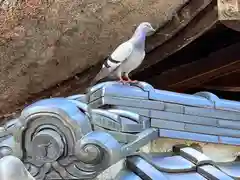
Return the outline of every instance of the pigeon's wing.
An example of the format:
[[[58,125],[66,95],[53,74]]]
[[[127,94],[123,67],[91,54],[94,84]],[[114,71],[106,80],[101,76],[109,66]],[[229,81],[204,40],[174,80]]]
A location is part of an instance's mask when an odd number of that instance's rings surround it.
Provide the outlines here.
[[[106,77],[111,74],[114,70],[120,66],[124,61],[128,59],[128,58],[131,54],[133,50],[133,46],[132,43],[128,42],[123,43],[117,47],[113,53],[107,58],[102,66],[102,68],[93,81],[96,82]]]

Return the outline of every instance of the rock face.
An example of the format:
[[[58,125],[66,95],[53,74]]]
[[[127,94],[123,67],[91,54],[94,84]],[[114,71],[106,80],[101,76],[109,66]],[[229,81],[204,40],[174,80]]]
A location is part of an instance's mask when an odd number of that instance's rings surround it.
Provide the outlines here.
[[[187,0],[164,1],[160,0],[137,1],[127,0],[90,0],[86,1],[80,0],[41,1],[37,0],[29,0],[22,4],[16,2],[4,0],[0,4],[2,7],[0,14],[0,107],[0,115],[9,112],[13,112],[18,106],[23,104],[30,98],[37,97],[43,91],[57,85],[57,84],[87,70],[103,60],[118,44],[130,37],[135,27],[142,21],[148,21],[152,23],[154,27],[159,27],[165,23],[170,19],[177,9],[187,2]],[[79,79],[79,90],[84,90],[91,77],[95,75],[97,68],[93,68],[84,77],[80,74]],[[13,9],[8,7],[15,4]],[[69,94],[66,91],[64,95]]]

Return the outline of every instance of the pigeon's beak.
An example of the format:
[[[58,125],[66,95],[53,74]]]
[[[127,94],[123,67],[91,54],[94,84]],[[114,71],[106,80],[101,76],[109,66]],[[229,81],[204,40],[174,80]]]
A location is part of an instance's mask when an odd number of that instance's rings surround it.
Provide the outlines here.
[[[153,28],[151,28],[151,31],[153,32],[157,31]]]
[[[157,31],[152,27],[151,27],[148,32],[147,35],[148,36],[154,35],[153,34]]]

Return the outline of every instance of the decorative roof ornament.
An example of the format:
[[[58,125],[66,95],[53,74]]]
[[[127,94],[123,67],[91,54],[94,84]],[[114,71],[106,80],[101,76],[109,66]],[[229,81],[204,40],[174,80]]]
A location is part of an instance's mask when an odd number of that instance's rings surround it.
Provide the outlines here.
[[[127,157],[126,165],[116,179],[145,179],[176,178],[183,177],[189,179],[197,178],[204,179],[208,178],[217,179],[232,179],[240,177],[240,165],[237,159],[230,163],[216,163],[212,158],[205,155],[201,148],[186,145],[182,146],[175,144],[169,153],[142,153],[140,149],[155,140],[175,139],[214,144],[230,145],[237,150],[240,144],[240,103],[219,98],[208,92],[200,92],[192,95],[178,93],[155,89],[151,85],[144,82],[124,84],[116,82],[105,82],[92,87],[87,94],[76,95],[65,98],[53,98],[41,100],[32,104],[24,109],[18,118],[8,122],[0,129],[0,157],[11,155],[21,159],[27,169],[35,180],[52,179],[93,179],[117,162]],[[3,167],[5,162],[1,161]]]

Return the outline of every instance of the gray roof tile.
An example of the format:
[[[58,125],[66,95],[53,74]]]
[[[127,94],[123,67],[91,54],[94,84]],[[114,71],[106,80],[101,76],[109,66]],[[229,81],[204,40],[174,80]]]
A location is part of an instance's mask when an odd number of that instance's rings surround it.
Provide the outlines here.
[[[240,161],[236,161],[234,162],[220,163],[218,166],[219,169],[228,175],[234,178],[235,179],[240,179]]]
[[[157,119],[153,118],[152,120],[151,118],[151,127],[153,127],[167,129],[179,130],[184,131],[185,125],[185,123],[178,122],[174,121],[165,120]]]
[[[204,125],[217,126],[217,119],[213,118],[209,118],[197,116],[193,116],[189,115],[175,113],[169,112],[159,111],[155,110],[151,110],[151,118],[157,118],[169,120],[173,121],[184,122],[195,124],[200,124]]]
[[[123,117],[126,117],[131,119],[139,123],[141,123],[143,120],[145,118],[136,113],[130,111],[122,110],[112,109],[108,109],[108,111],[112,112],[119,115]]]
[[[181,148],[180,151],[180,155],[181,155],[185,158],[197,165],[206,164],[210,164],[214,162],[208,157],[202,153],[198,151],[195,149],[188,147],[184,147],[186,148]]]
[[[200,91],[202,92],[198,92],[193,95],[195,95],[203,97],[207,99],[215,104],[216,101],[219,101],[219,99],[215,94],[205,91]]]
[[[94,130],[98,130],[103,131],[108,133],[112,136],[118,141],[121,143],[128,143],[134,141],[137,137],[137,135],[136,134],[132,134],[128,133],[120,132],[108,130],[99,126],[95,125],[94,126]]]
[[[219,143],[227,144],[232,145],[240,145],[240,138],[236,138],[230,137],[219,136]]]
[[[191,124],[186,124],[185,129],[187,131],[191,132],[195,132],[205,134],[207,134],[221,136],[236,137],[240,138],[240,135],[239,130],[235,130],[228,128],[222,128],[207,126]]]
[[[207,134],[193,133],[191,132],[181,131],[166,129],[161,129],[160,127],[159,132],[159,137],[166,137],[170,138],[179,139],[193,140],[202,142],[217,143],[218,143],[218,136],[211,135]]]
[[[240,130],[240,122],[238,121],[223,120],[218,120],[219,127],[223,127],[227,128],[236,129]]]
[[[195,169],[195,165],[181,156],[176,155],[178,156],[162,157],[158,157],[156,156],[151,158],[151,163],[152,161],[153,165],[154,163],[156,168],[164,172],[187,172],[191,171]]]
[[[203,97],[186,94],[182,94],[168,91],[160,90],[153,90],[155,91],[150,91],[149,97],[153,100],[157,100],[167,102],[173,103],[186,105],[190,106],[205,107],[214,107],[214,104],[205,98]]]
[[[198,141],[208,143],[228,144],[240,146],[240,119],[239,102],[231,101],[220,99],[212,93],[206,92],[202,92],[191,95],[170,92],[166,91],[156,90],[150,85],[143,82],[133,85],[124,85],[114,82],[108,82],[99,84],[90,89],[88,95],[77,95],[66,98],[55,98],[39,101],[29,106],[23,110],[19,119],[22,126],[31,114],[38,113],[37,109],[43,112],[57,110],[61,121],[67,120],[76,129],[80,128],[84,136],[80,135],[80,131],[76,131],[78,138],[82,138],[86,141],[89,140],[103,139],[106,143],[111,137],[114,142],[114,152],[118,152],[117,157],[123,157],[128,156],[126,162],[126,166],[115,179],[124,180],[137,180],[182,179],[186,180],[197,179],[240,179],[240,161],[225,163],[218,163],[205,156],[201,150],[194,149],[185,145],[178,145],[174,146],[172,152],[166,153],[135,153],[143,146],[155,139],[163,137]],[[97,172],[84,171],[81,168],[81,163],[72,164],[66,168],[66,172],[60,164],[66,167],[72,156],[65,159],[61,159],[57,162],[52,163],[53,168],[64,178],[85,177],[90,177],[94,178]],[[12,127],[13,121],[2,128],[1,146],[12,147],[11,142],[15,138],[7,136],[17,129],[18,125]],[[28,170],[35,174],[37,178],[43,179],[50,168],[49,163],[44,170],[39,173],[34,168],[28,167]],[[53,177],[57,174],[49,172],[48,176]],[[5,134],[5,129],[9,130],[8,134]],[[92,129],[97,131],[91,134]],[[103,133],[105,138],[101,137]]]
[[[126,165],[123,169],[128,172],[130,171],[145,180],[151,179],[168,180],[174,180],[179,179],[188,180],[208,180],[225,180],[240,179],[240,162],[224,163],[214,163],[206,156],[200,152],[195,149],[188,147],[182,145],[173,149],[178,153],[180,152],[180,156],[170,152],[166,153],[151,153],[147,154],[145,153],[141,153],[131,156],[127,157],[126,161]],[[194,163],[190,162],[193,161]]]
[[[99,107],[105,105],[113,105],[124,106],[135,107],[148,109],[152,109],[163,110],[164,108],[164,103],[163,103],[159,101],[153,101],[141,99],[142,100],[137,99],[122,97],[109,96],[106,96],[99,98],[94,101],[93,100],[90,104],[94,103],[96,101],[100,101]],[[95,106],[94,108],[96,108]]]
[[[240,112],[236,111],[236,109],[219,107],[220,104],[215,104],[222,102],[231,106],[233,105],[240,104],[239,102],[231,101],[220,99],[214,94],[207,92],[200,92],[193,95],[176,93],[167,91],[152,89],[154,88],[150,85],[141,81],[140,84],[124,85],[117,83],[110,82],[97,85],[98,88],[94,87],[92,91],[88,94],[95,101],[89,102],[89,107],[95,108],[114,109],[116,114],[118,110],[125,110],[137,113],[140,117],[150,117],[150,120],[146,120],[143,129],[150,126],[155,128],[159,128],[159,136],[173,138],[195,140],[205,142],[240,145],[238,138],[240,138],[239,132],[240,122]],[[135,125],[124,123],[125,129],[124,131],[132,131],[130,126],[135,126]],[[98,95],[95,94],[99,91]]]
[[[209,117],[223,119],[235,120],[239,121],[240,119],[240,113],[235,112],[231,111],[220,110],[209,108],[203,108],[195,107],[185,106],[185,110],[184,113],[187,114],[201,116],[205,117]]]
[[[232,101],[223,99],[221,99],[215,103],[215,108],[218,109],[222,109],[231,111],[235,111],[240,112],[240,103],[236,101]]]
[[[101,127],[112,130],[124,132],[131,132],[129,133],[136,132],[142,132],[145,128],[146,130],[146,126],[149,126],[148,119],[143,117],[137,116],[136,114],[125,111],[120,111],[119,113],[115,113],[115,111],[113,110],[107,110],[109,111],[98,109],[92,109],[90,113],[91,115],[91,121],[95,124]]]
[[[102,88],[98,89],[94,92],[88,95],[91,97],[89,98],[90,102],[94,101],[94,100],[99,98],[103,96],[107,96],[122,97],[129,98],[144,99],[148,99],[149,93],[145,91],[144,92],[141,88],[134,86],[119,84],[112,84],[104,86]]]
[[[177,113],[182,113],[182,115],[185,111],[185,106],[177,104],[168,103],[164,102],[164,111],[172,112]]]
[[[187,173],[164,173],[165,177],[169,180],[208,180],[199,174],[195,172],[189,172]]]
[[[84,103],[87,103],[87,98],[85,94],[76,94],[78,95],[74,95],[67,97],[68,99],[77,100]]]
[[[127,170],[123,169],[125,170],[121,170],[114,179],[117,180],[142,180],[142,178],[141,178],[131,171]]]
[[[96,108],[102,108],[102,111],[108,111],[118,116],[120,123],[116,118],[114,121],[120,124],[119,130],[111,129],[111,124],[100,127],[100,124],[95,124],[93,128],[107,132],[117,139],[121,143],[125,143],[126,148],[131,149],[131,143],[134,144],[135,150],[139,144],[139,133],[125,133],[123,127],[130,130],[134,126],[141,125],[143,131],[147,127],[157,128],[158,137],[163,137],[190,140],[211,143],[218,143],[236,145],[240,145],[240,134],[239,136],[240,119],[239,102],[220,99],[215,95],[209,92],[201,92],[191,95],[153,89],[152,85],[142,82],[140,84],[130,85],[125,85],[110,83],[96,87],[88,94],[90,98],[89,107]],[[184,146],[177,151],[175,147],[173,152],[169,154],[158,153],[145,155],[141,154],[128,157],[126,161],[126,167],[122,173],[122,177],[129,178],[154,179],[209,179],[240,179],[240,166],[238,162],[234,162],[227,164],[219,164],[213,161],[198,150]],[[156,138],[155,129],[151,137],[147,135],[144,139],[145,143],[152,138]]]
[[[134,107],[122,106],[114,106],[116,105],[112,106],[112,108],[123,110],[125,110],[129,111],[134,112],[142,116],[149,117],[150,117],[150,110],[148,109]]]
[[[146,180],[159,180],[159,179],[163,180],[167,180],[167,178],[159,171],[150,164],[140,157],[138,156],[133,156],[128,158],[127,157],[126,163],[126,167],[130,170],[132,171],[143,179]]]
[[[197,171],[202,175],[208,179],[215,180],[233,180],[233,178],[232,178],[221,171],[215,167],[210,165],[203,165],[205,166],[201,166],[197,168]]]
[[[140,88],[144,91],[149,92],[155,89],[154,88],[152,85],[151,85],[145,82],[137,82],[139,83],[136,83],[133,85]]]

